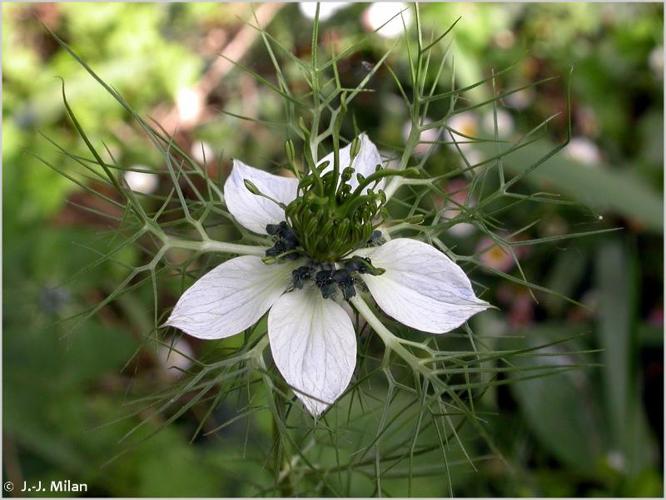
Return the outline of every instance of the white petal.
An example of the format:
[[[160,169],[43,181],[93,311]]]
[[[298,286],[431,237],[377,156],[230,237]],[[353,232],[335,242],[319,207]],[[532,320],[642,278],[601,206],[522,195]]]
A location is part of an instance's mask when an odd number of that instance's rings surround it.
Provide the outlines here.
[[[265,265],[258,256],[242,256],[230,260],[218,266],[200,278],[182,295],[173,310],[166,324],[178,328],[188,334],[201,339],[219,339],[234,335],[250,327],[259,320],[262,316],[284,292],[288,285],[291,277],[291,271],[298,265],[293,263]]]
[[[278,224],[285,219],[284,209],[269,199],[253,194],[245,187],[244,179],[250,180],[264,194],[284,204],[290,203],[297,195],[298,182],[296,178],[277,176],[247,165],[238,160],[234,160],[232,171],[224,186],[224,197],[228,210],[241,225],[255,233],[266,234],[266,224]]]
[[[376,302],[385,313],[404,324],[416,329],[432,333],[443,333],[457,328],[473,315],[490,307],[488,303],[476,297],[469,280],[462,269],[441,252],[429,245],[412,239],[398,238],[390,241],[371,252],[364,252],[371,260],[373,266],[385,269],[383,275],[375,276],[367,274],[361,275]]]
[[[365,178],[374,173],[377,165],[384,164],[377,148],[365,133],[360,134],[361,144],[358,154],[351,165],[355,169],[355,173],[361,173]],[[350,166],[351,156],[351,143],[339,151],[339,160],[340,172]],[[334,159],[333,153],[330,153],[317,163],[320,165],[327,160],[329,165],[322,171],[325,173],[333,169]],[[355,174],[349,182],[353,190],[359,185]],[[378,188],[382,189],[385,183],[383,179],[378,182]]]
[[[268,331],[273,359],[280,372],[310,413],[316,416],[320,414],[338,398],[347,387],[354,371],[356,359],[356,339],[352,323],[348,315],[341,306],[332,300],[322,298],[320,291],[313,285],[283,295],[274,305],[268,315]]]

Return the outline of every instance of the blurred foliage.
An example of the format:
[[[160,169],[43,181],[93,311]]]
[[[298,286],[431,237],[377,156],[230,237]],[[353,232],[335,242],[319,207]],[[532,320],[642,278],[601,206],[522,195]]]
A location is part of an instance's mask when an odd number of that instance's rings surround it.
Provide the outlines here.
[[[603,228],[622,228],[618,232],[521,248],[521,264],[530,280],[584,303],[586,308],[536,291],[537,303],[522,288],[488,272],[473,277],[503,310],[476,318],[475,328],[490,344],[497,335],[534,345],[576,335],[567,352],[554,345],[552,356],[566,364],[572,355],[590,368],[490,389],[481,400],[490,432],[504,460],[495,455],[470,467],[455,467],[451,489],[457,496],[662,496],[663,451],[663,46],[663,6],[655,4],[423,4],[424,27],[438,30],[462,16],[455,30],[456,77],[459,88],[515,65],[469,95],[470,104],[550,76],[565,77],[501,99],[516,134],[524,133],[556,112],[563,112],[547,125],[553,144],[567,135],[566,78],[572,66],[573,138],[586,140],[583,152],[569,148],[533,172],[519,187],[560,193],[576,205],[534,205],[534,211],[501,206],[502,227],[513,230],[539,220],[520,236],[525,239]],[[71,153],[86,154],[65,115],[57,75],[65,80],[68,97],[87,133],[128,167],[138,164],[160,171],[162,160],[130,124],[129,115],[49,36],[43,25],[59,34],[143,115],[165,118],[184,94],[219,60],[218,54],[236,42],[251,14],[247,5],[217,4],[3,4],[3,264],[4,479],[34,481],[66,478],[90,484],[89,494],[101,496],[242,496],[260,493],[264,471],[257,451],[270,446],[268,421],[237,424],[189,442],[205,409],[195,406],[170,427],[149,413],[131,412],[127,394],[150,396],[175,382],[157,347],[142,340],[152,323],[151,292],[140,287],[73,331],[61,319],[94,306],[123,278],[125,270],[145,258],[139,248],[128,248],[101,266],[86,269],[114,239],[114,226],[100,215],[115,208],[88,195],[37,158],[68,171],[67,159],[45,136]],[[255,123],[239,120],[220,111],[269,120],[281,105],[276,96],[243,73],[230,68],[215,83],[194,126],[180,130],[175,138],[195,155],[204,144],[212,158],[238,156],[255,165],[267,165],[282,154],[282,137]],[[382,145],[400,144],[407,118],[391,76],[382,72],[374,82],[375,96],[362,96],[355,114],[360,126]],[[309,52],[310,21],[292,3],[276,10],[269,31],[299,56]],[[346,39],[364,31],[364,3],[343,8],[321,26],[324,45],[341,47]],[[363,52],[340,67],[343,79],[355,80],[365,62],[375,63],[392,42],[373,34]],[[272,82],[272,65],[259,43],[242,49],[243,62]],[[414,479],[413,495],[440,496],[450,492],[444,479],[439,483]],[[518,174],[536,154],[526,149],[504,159],[507,173]],[[129,429],[144,419],[145,442],[128,450],[119,441]],[[459,238],[452,234],[446,241],[460,253],[472,252],[481,237],[478,233]],[[451,148],[441,147],[431,161],[432,170],[460,159]],[[390,57],[398,76],[406,81],[405,47],[401,44]],[[406,480],[398,474],[385,485],[386,493],[405,494]],[[217,409],[219,422],[234,416],[235,409],[228,403]],[[371,494],[368,484],[350,485],[352,495]],[[167,302],[175,300],[175,283],[165,290]],[[227,160],[215,165],[220,176],[229,170]],[[473,116],[488,133],[487,115]],[[191,347],[199,353],[208,348],[192,341]],[[488,453],[479,442],[476,456]]]

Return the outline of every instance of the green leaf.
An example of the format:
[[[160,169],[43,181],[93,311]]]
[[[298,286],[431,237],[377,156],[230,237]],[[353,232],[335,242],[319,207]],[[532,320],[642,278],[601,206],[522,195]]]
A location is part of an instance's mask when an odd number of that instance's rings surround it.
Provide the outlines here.
[[[609,240],[599,249],[596,270],[596,280],[600,296],[599,324],[597,331],[599,345],[602,349],[603,377],[604,391],[612,443],[627,475],[636,475],[652,463],[655,450],[647,428],[647,424],[640,397],[640,386],[636,377],[636,367],[632,362],[637,356],[637,333],[634,323],[637,302],[636,291],[639,287],[637,282],[634,262],[626,248],[617,240]]]
[[[637,221],[653,232],[663,234],[663,201],[661,195],[647,183],[631,172],[631,166],[627,165],[620,169],[601,164],[593,167],[582,165],[566,157],[563,153],[559,153],[527,175],[524,180],[542,190],[560,193],[573,198],[596,211],[614,213]],[[541,141],[526,148],[516,150],[505,157],[503,162],[505,170],[515,175],[521,175],[533,165],[536,158],[540,158],[556,147],[551,143]],[[496,154],[496,144],[487,143],[478,145],[489,157]]]
[[[591,382],[589,369],[581,368],[573,370],[515,383],[510,386],[530,429],[540,443],[561,462],[575,470],[592,475],[600,463],[606,448],[605,443],[606,439],[599,418],[599,403],[596,391]],[[590,363],[589,359],[570,355],[562,346],[553,346],[538,352],[549,352],[550,356],[516,357],[511,360],[514,364],[521,367],[534,366],[551,367],[576,363]],[[553,326],[530,330],[527,341],[528,345],[535,347],[549,342],[562,335]],[[580,350],[572,340],[565,344],[572,351]],[[517,372],[516,378],[520,378],[520,372]]]

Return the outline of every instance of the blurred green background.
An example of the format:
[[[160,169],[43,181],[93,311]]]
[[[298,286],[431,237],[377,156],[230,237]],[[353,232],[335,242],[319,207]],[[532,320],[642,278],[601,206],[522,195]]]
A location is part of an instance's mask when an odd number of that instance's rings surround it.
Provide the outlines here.
[[[43,25],[59,34],[142,115],[156,118],[194,158],[205,155],[212,172],[226,174],[232,155],[260,167],[281,156],[283,138],[257,123],[220,114],[220,109],[260,119],[270,117],[281,104],[276,95],[217,56],[222,52],[271,80],[272,66],[253,29],[244,25],[252,16],[247,4],[3,4],[3,465],[3,479],[16,482],[58,479],[87,482],[90,496],[240,496],[256,494],[265,474],[260,460],[233,458],[271,445],[267,428],[259,421],[248,440],[241,424],[189,442],[201,414],[197,407],[138,447],[106,465],[122,448],[119,438],[145,416],[122,409],[128,393],[150,395],[174,384],[176,359],[140,340],[153,324],[150,289],[130,292],[73,332],[61,319],[95,305],[125,277],[128,266],[141,265],[147,257],[136,247],[83,274],[76,272],[95,260],[113,237],[114,227],[103,215],[118,209],[85,192],[43,164],[38,157],[67,172],[71,163],[42,133],[70,152],[88,155],[65,114],[57,75],[65,79],[68,97],[88,135],[107,146],[121,164],[163,171],[162,159],[130,124],[130,117],[50,36]],[[501,220],[509,232],[538,220],[523,236],[527,239],[592,229],[621,228],[618,232],[528,247],[519,257],[529,280],[586,304],[586,309],[542,293],[535,302],[525,289],[480,269],[473,278],[490,290],[486,298],[502,309],[479,317],[474,330],[486,335],[521,335],[531,346],[568,335],[582,334],[570,348],[593,350],[576,361],[601,366],[492,389],[479,404],[492,413],[487,428],[507,462],[493,458],[477,463],[478,472],[461,468],[452,484],[456,496],[662,496],[663,440],[663,4],[423,4],[424,29],[441,31],[462,15],[455,30],[457,85],[465,86],[517,61],[497,82],[499,91],[522,86],[548,76],[565,77],[502,99],[499,129],[514,137],[566,107],[566,78],[572,65],[572,144],[521,184],[525,191],[549,190],[580,202],[579,206],[542,205],[531,211],[506,209]],[[400,143],[408,117],[389,74],[381,71],[373,85],[378,95],[358,100],[357,118],[375,142],[388,149]],[[262,4],[256,13],[278,40],[305,58],[309,52],[310,7],[293,4]],[[330,47],[378,26],[376,14],[389,7],[351,4],[329,13],[322,26],[322,41]],[[395,38],[389,33],[370,35],[368,44],[340,68],[344,78],[362,74],[364,62],[376,63]],[[462,226],[445,240],[463,254],[485,243],[475,230]],[[127,179],[139,191],[168,192],[168,176],[150,174]],[[488,127],[489,114],[483,110],[464,116],[458,126],[473,134]],[[515,274],[516,268],[499,251],[484,253],[486,266]],[[417,481],[414,494],[437,496],[449,493],[443,481]],[[549,125],[553,143],[564,138],[568,118],[565,112]],[[517,174],[537,154],[529,151],[504,166]],[[441,146],[431,161],[461,162],[452,149]],[[404,76],[406,52],[398,48],[388,60]],[[226,402],[212,417],[221,421],[234,415],[234,405]],[[489,98],[493,90],[485,86],[467,96],[472,103]],[[202,345],[182,339],[179,349],[199,353]],[[163,292],[166,304],[176,300],[176,284]],[[403,486],[398,479],[386,487],[399,495]],[[159,427],[159,419],[150,419],[144,433]],[[355,495],[370,494],[361,485]],[[476,454],[489,452],[479,443]]]

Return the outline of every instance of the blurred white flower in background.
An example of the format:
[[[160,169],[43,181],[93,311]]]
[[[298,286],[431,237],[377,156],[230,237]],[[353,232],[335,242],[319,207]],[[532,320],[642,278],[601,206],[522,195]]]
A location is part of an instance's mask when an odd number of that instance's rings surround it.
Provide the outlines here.
[[[576,112],[575,122],[576,128],[580,131],[580,135],[587,137],[597,137],[600,132],[599,120],[595,111],[591,106],[581,105]]]
[[[439,139],[439,128],[430,128],[430,129],[424,130],[420,133],[419,138],[420,143],[415,146],[414,153],[418,156],[422,156],[426,154],[432,146],[434,151],[438,144],[431,144]],[[403,125],[402,132],[403,140],[407,141],[412,129],[412,121],[408,121]],[[423,123],[423,125],[427,125],[431,123],[431,120],[427,119]]]
[[[190,150],[190,154],[198,163],[202,164],[207,164],[211,163],[214,159],[214,152],[212,146],[208,142],[204,141],[194,141],[192,145]]]
[[[362,22],[365,28],[369,31],[374,31],[378,30],[377,34],[385,38],[395,38],[404,34],[405,27],[409,27],[412,21],[412,13],[411,8],[408,4],[400,2],[375,2],[367,8],[363,15]]]
[[[320,21],[325,21],[331,18],[338,11],[350,5],[350,2],[321,2],[319,16]],[[299,2],[299,8],[302,15],[309,19],[315,19],[317,2]]]
[[[174,340],[172,345],[167,341],[169,345],[159,344],[156,355],[158,362],[160,366],[168,377],[177,379],[183,376],[185,371],[189,369],[192,364],[192,359],[194,354],[189,342],[180,336]]]
[[[601,161],[601,154],[600,150],[596,144],[588,138],[578,136],[580,137],[573,137],[565,149],[565,153],[571,158],[587,166],[598,165]]]
[[[198,120],[202,113],[204,108],[204,97],[201,92],[191,88],[181,88],[176,95],[176,107],[180,124],[186,126],[195,124]]]
[[[488,268],[496,270],[505,273],[512,269],[515,263],[512,255],[501,246],[497,244],[489,237],[483,237],[479,242],[475,251],[480,254],[480,261]]]
[[[144,194],[150,194],[156,191],[159,184],[159,176],[155,173],[150,172],[150,167],[143,165],[133,165],[123,175],[125,181],[132,191]]]
[[[472,166],[478,164],[484,159],[484,155],[480,150],[475,148],[475,139],[480,137],[480,130],[479,117],[473,112],[467,111],[452,116],[447,122],[447,126],[451,129],[445,132],[446,141],[449,141],[449,147],[457,153],[463,154],[466,164]]]
[[[508,106],[518,110],[522,110],[527,108],[535,100],[536,94],[533,88],[528,88],[517,91],[506,96],[504,100]]]
[[[509,29],[503,29],[493,36],[493,41],[499,48],[504,49],[508,49],[514,46],[516,38],[514,33]]]
[[[664,46],[658,46],[651,51],[648,59],[648,63],[655,76],[660,80],[664,79],[663,78],[664,68]]]
[[[476,165],[482,162],[485,158],[484,154],[477,149],[471,149],[463,153],[468,163],[472,166]]]
[[[479,124],[477,115],[470,111],[466,111],[452,116],[447,122],[447,126],[452,130],[448,131],[448,140],[456,142],[462,151],[468,151],[473,149],[474,145],[468,137],[478,137],[479,131]],[[452,142],[449,146],[455,150],[457,145]]]
[[[622,472],[626,470],[626,460],[622,452],[617,450],[613,450],[607,453],[607,459],[608,465],[612,468],[617,471]]]
[[[448,195],[445,205],[440,214],[444,219],[449,220],[454,219],[460,215],[463,207],[474,207],[477,200],[469,195],[468,184],[464,179],[454,179],[449,182],[446,189]],[[469,236],[474,233],[476,228],[472,223],[462,222],[454,225],[448,229],[448,233],[457,238],[463,238]]]
[[[507,138],[512,134],[515,128],[514,125],[514,121],[512,115],[507,111],[503,109],[497,109],[497,120],[498,138]],[[484,115],[482,121],[484,130],[488,132],[492,138],[493,137],[495,128],[495,113],[491,110]]]

